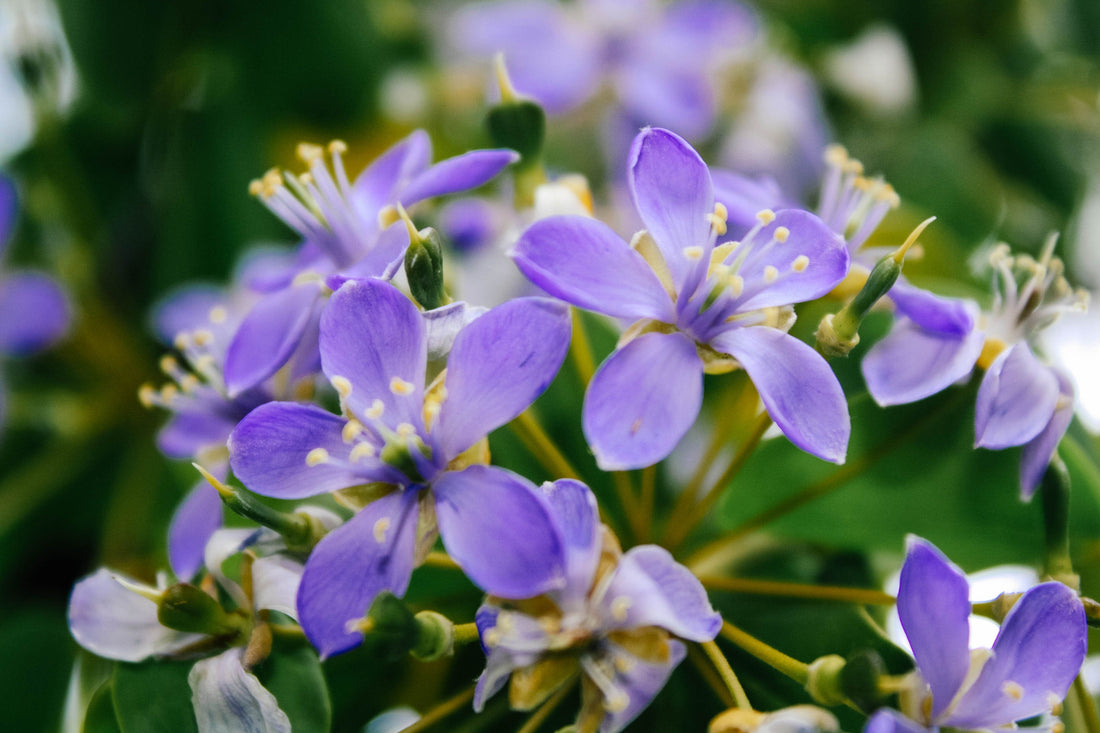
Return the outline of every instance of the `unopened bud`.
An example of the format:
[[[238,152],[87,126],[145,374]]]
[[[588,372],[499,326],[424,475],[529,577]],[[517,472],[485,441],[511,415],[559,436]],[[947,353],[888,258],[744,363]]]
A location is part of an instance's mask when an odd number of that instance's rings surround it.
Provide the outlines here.
[[[839,681],[841,693],[858,707],[865,710],[877,708],[883,696],[880,681],[888,673],[880,655],[875,650],[865,649],[857,652],[850,657],[840,672]]]
[[[843,704],[846,700],[841,685],[841,675],[846,663],[843,657],[834,654],[821,657],[815,660],[809,665],[808,676],[805,688],[816,702],[824,705],[831,706]]]
[[[414,645],[410,652],[414,657],[423,661],[433,661],[453,653],[454,645],[454,625],[450,620],[438,613],[431,611],[421,611],[414,616],[417,630],[417,637]]]
[[[217,601],[197,586],[182,583],[171,586],[165,590],[158,604],[157,620],[167,628],[185,632],[202,633],[214,636],[236,635],[243,631],[245,625],[243,616],[227,613]]]
[[[431,310],[446,304],[447,300],[444,285],[443,254],[442,240],[436,229],[426,228],[415,232],[410,230],[410,244],[406,252],[404,266],[411,293],[416,302],[425,310]]]

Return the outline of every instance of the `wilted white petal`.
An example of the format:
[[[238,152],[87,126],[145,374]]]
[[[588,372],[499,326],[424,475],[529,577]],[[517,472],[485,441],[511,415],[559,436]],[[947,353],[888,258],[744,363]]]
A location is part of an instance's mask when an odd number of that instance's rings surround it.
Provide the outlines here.
[[[288,717],[278,706],[276,698],[262,686],[256,677],[244,669],[241,663],[244,648],[237,647],[195,664],[188,676],[188,681],[192,691],[192,702],[200,733],[290,733],[291,727]]]

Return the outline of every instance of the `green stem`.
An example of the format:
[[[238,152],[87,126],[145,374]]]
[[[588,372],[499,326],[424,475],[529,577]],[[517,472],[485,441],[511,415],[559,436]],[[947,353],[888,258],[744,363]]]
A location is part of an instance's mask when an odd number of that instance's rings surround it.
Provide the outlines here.
[[[850,588],[837,586],[817,586],[797,583],[739,578],[700,576],[699,580],[708,589],[728,592],[830,601],[860,604],[891,606],[896,600],[892,595],[878,590]]]
[[[612,471],[611,476],[617,497],[627,519],[631,533],[636,542],[640,541],[643,531],[641,508],[640,504],[636,499],[632,490],[629,474],[622,471]]]
[[[570,355],[582,386],[586,386],[593,376],[595,369],[595,361],[587,335],[582,314],[578,309],[572,309],[572,331]]]
[[[528,409],[509,424],[509,425],[532,454],[555,478],[566,478],[580,480],[577,472],[542,428],[532,410]]]
[[[688,658],[700,674],[704,681],[713,691],[724,706],[729,707],[734,705],[735,701],[704,653],[699,649],[697,644],[688,645]]]
[[[463,707],[472,700],[476,688],[472,686],[436,706],[427,712],[415,723],[403,729],[400,733],[420,733]]]
[[[1076,699],[1085,722],[1087,733],[1100,733],[1100,717],[1094,700],[1084,684],[1083,678],[1079,675],[1075,680],[1073,684],[1071,693]]]
[[[575,680],[566,683],[549,698],[542,705],[536,712],[531,715],[528,719],[517,731],[517,733],[535,733],[541,725],[549,716],[562,702],[572,690],[575,684]]]
[[[453,640],[455,647],[463,646],[479,639],[479,633],[475,622],[459,624],[454,625],[452,630],[453,636]]]
[[[459,565],[448,555],[442,552],[433,551],[428,553],[423,563],[424,566],[452,569],[461,569]]]
[[[701,648],[711,661],[723,683],[729,691],[737,707],[747,710],[753,709],[745,691],[725,656],[714,641],[710,640],[700,644]]]
[[[649,542],[652,534],[656,495],[656,464],[649,466],[642,470],[640,478],[640,491],[641,521],[642,534],[638,538],[639,543]]]
[[[809,679],[809,666],[785,654],[736,627],[727,621],[723,621],[721,635],[745,651],[805,687]]]

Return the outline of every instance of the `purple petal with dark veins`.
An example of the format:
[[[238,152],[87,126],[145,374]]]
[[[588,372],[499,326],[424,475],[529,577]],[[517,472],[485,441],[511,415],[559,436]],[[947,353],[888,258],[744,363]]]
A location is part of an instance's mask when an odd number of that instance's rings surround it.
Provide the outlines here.
[[[860,366],[870,394],[880,406],[904,404],[926,398],[943,390],[970,374],[983,347],[985,334],[977,329],[962,336],[928,331],[905,317],[896,322],[891,332],[868,351]]]
[[[234,396],[260,383],[277,372],[295,352],[312,319],[317,318],[316,306],[322,298],[318,283],[302,283],[265,296],[256,303],[245,318],[229,346],[226,356],[225,379],[230,396]]]
[[[50,346],[64,336],[68,329],[72,315],[68,299],[59,285],[51,278],[43,274],[29,271],[8,272],[0,281],[0,353],[12,355],[25,355]]]
[[[1008,614],[992,647],[992,656],[984,665],[977,679],[942,724],[966,730],[992,729],[1049,711],[1053,700],[1061,701],[1079,671],[1087,649],[1085,612],[1076,593],[1061,583],[1048,582],[1031,589],[1019,600]]]
[[[561,479],[554,482],[544,483],[539,489],[548,501],[554,522],[561,534],[564,545],[567,583],[564,589],[557,594],[562,598],[563,611],[567,613],[574,609],[567,607],[573,605],[581,610],[592,584],[601,553],[601,526],[595,494],[584,484],[573,479]]]
[[[938,716],[953,700],[970,667],[969,636],[969,617],[970,613],[969,588],[965,575],[927,540],[911,535],[907,539],[907,556],[901,572],[897,603],[900,620],[914,654],[918,670],[932,690],[932,718]]]
[[[565,585],[566,561],[563,541],[553,520],[548,503],[534,486],[521,477],[499,468],[476,465],[459,472],[447,471],[433,484],[440,535],[449,554],[463,569],[473,582],[488,593],[505,598],[529,598]]]
[[[1050,420],[1040,434],[1024,445],[1021,457],[1020,476],[1021,499],[1025,501],[1030,500],[1052,459],[1060,441],[1065,434],[1074,416],[1074,389],[1071,381],[1060,369],[1050,368],[1059,382],[1059,398],[1054,412]]]
[[[192,692],[192,703],[199,731],[234,731],[238,733],[291,733],[291,725],[288,717],[280,708],[274,695],[261,685],[258,679],[241,665],[245,648],[236,647],[210,658],[201,660],[193,666],[188,676],[188,682]]]
[[[614,683],[619,692],[626,695],[626,706],[615,712],[608,710],[600,726],[600,733],[616,733],[624,728],[645,709],[664,686],[674,669],[686,655],[686,648],[679,642],[670,639],[668,643],[669,657],[664,663],[654,663],[638,657],[614,642],[606,642],[602,653],[610,660],[615,671]]]
[[[606,471],[639,468],[651,465],[667,456],[695,421],[702,404],[703,382],[703,365],[693,341],[681,332],[669,333],[650,333],[640,336],[614,352],[598,369],[588,386],[583,406],[582,423],[584,433],[600,467]]]
[[[345,524],[326,535],[314,548],[307,561],[299,589],[297,603],[300,622],[306,634],[323,658],[349,650],[363,642],[362,632],[347,630],[348,622],[363,618],[377,595],[385,589],[402,597],[408,586],[413,568],[418,519],[418,492],[410,490],[391,493],[369,504]]]
[[[69,600],[68,623],[74,639],[84,648],[99,656],[120,661],[137,662],[155,655],[167,654],[204,638],[199,634],[186,634],[161,626],[157,618],[157,605],[152,601],[122,586],[115,578],[116,574],[104,567],[76,583]]]
[[[822,459],[840,464],[844,462],[850,433],[850,421],[846,399],[836,377],[827,363],[814,349],[788,334],[763,326],[731,329],[711,341],[712,347],[737,359],[754,384],[770,416],[791,442],[803,450]]]
[[[353,463],[348,459],[353,446],[343,440],[342,433],[346,421],[314,405],[280,402],[272,402],[259,407],[242,420],[229,439],[230,461],[234,474],[247,487],[258,494],[285,499],[298,499],[374,481],[401,483],[406,479],[400,472],[372,457],[363,457]],[[327,458],[313,465],[307,464],[307,456],[318,447],[327,453]]]
[[[346,401],[352,411],[361,421],[376,400],[383,406],[382,421],[392,429],[402,422],[420,428],[423,424],[423,392],[427,357],[425,328],[421,314],[409,299],[389,283],[375,280],[348,281],[332,297],[321,317],[321,351],[323,372],[333,383],[342,377],[350,382],[352,390]]]
[[[706,216],[714,211],[714,198],[709,171],[697,152],[683,139],[667,130],[646,128],[636,137],[629,154],[628,181],[638,212],[665,259],[678,292],[683,289],[697,263],[684,254],[686,248],[696,247],[702,248],[702,259],[709,261],[710,224]]]
[[[613,573],[596,592],[604,629],[632,629],[648,626],[659,626],[680,637],[695,641],[707,641],[714,638],[721,627],[721,617],[713,608],[701,583],[687,568],[677,562],[668,551],[655,545],[643,545],[631,549],[623,555]]]
[[[203,480],[194,486],[176,510],[168,530],[168,558],[173,571],[181,581],[189,581],[202,566],[204,549],[208,540],[223,524],[223,514],[222,501],[216,490]]]
[[[1026,343],[1020,342],[1009,347],[998,356],[989,367],[980,385],[976,404],[975,427],[975,447],[998,449],[1020,445],[1034,439],[1045,428],[1052,418],[1059,395],[1059,382],[1053,371],[1036,358]]]
[[[409,206],[428,198],[464,191],[478,187],[493,179],[505,168],[520,159],[518,153],[505,149],[490,149],[486,150],[475,150],[438,162],[414,178],[400,193],[400,200],[403,205]]]
[[[571,331],[570,309],[565,304],[545,298],[521,298],[502,304],[475,320],[457,335],[448,362],[445,384],[447,395],[432,433],[443,450],[442,460],[448,461],[497,428],[515,418],[546,390],[556,375],[569,348]]]
[[[426,169],[431,161],[431,142],[426,132],[418,129],[392,146],[370,164],[357,178],[353,184],[351,198],[359,215],[367,222],[376,222],[380,210],[385,206],[395,203],[403,187]]]
[[[972,332],[976,325],[979,312],[977,304],[968,300],[944,297],[914,286],[900,277],[889,293],[889,297],[894,303],[899,314],[907,317],[927,331],[963,336]]]

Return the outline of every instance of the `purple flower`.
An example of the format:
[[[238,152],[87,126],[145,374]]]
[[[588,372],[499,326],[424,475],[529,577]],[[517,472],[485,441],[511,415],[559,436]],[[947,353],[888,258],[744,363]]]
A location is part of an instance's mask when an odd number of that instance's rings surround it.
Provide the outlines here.
[[[721,626],[720,616],[714,611],[700,582],[662,548],[652,545],[638,546],[623,554],[610,530],[600,524],[595,497],[586,485],[568,479],[542,485],[540,492],[551,509],[550,519],[562,539],[560,560],[565,569],[565,584],[531,600],[504,601],[493,584],[481,586],[491,595],[475,618],[488,659],[476,688],[474,706],[477,711],[512,678],[509,698],[514,709],[532,709],[577,674],[582,674],[582,706],[577,727],[611,733],[622,729],[647,706],[685,655],[684,645],[673,637],[697,641],[713,640]]]
[[[280,282],[272,281],[271,291],[252,308],[235,335],[226,355],[226,379],[230,394],[235,395],[257,385],[280,369],[299,349],[310,349],[316,354],[315,334],[324,297],[346,279],[372,277],[391,278],[400,266],[409,240],[404,223],[386,219],[386,211],[398,204],[408,207],[428,198],[470,189],[484,184],[519,157],[510,150],[475,150],[431,165],[431,143],[425,132],[417,130],[382,154],[351,184],[343,165],[344,143],[335,140],[327,148],[331,169],[322,147],[303,144],[297,150],[309,170],[300,176],[273,170],[252,184],[252,190],[269,209],[304,239],[294,271],[287,272]]]
[[[444,369],[432,347],[442,319],[437,314],[429,320],[394,286],[378,280],[349,281],[332,297],[321,319],[320,347],[323,370],[341,397],[342,417],[311,405],[272,402],[255,410],[237,427],[230,440],[231,466],[244,485],[263,495],[289,499],[365,486],[372,501],[364,505],[362,490],[342,493],[361,509],[350,521],[324,538],[310,555],[298,600],[304,630],[324,656],[347,650],[361,641],[361,634],[347,629],[348,622],[362,617],[380,590],[404,594],[412,573],[440,533],[448,551],[474,581],[513,596],[534,595],[559,580],[554,568],[535,572],[558,551],[556,534],[538,531],[545,523],[543,504],[519,477],[503,470],[473,464],[487,462],[485,436],[526,409],[551,383],[568,349],[570,326],[567,308],[549,299],[522,298],[490,310],[457,332]]]
[[[746,48],[757,34],[758,22],[752,10],[736,2],[708,0],[670,3],[666,8],[651,0],[588,0],[568,6],[540,0],[520,2],[488,2],[467,7],[453,17],[448,31],[452,42],[466,55],[484,58],[503,51],[511,78],[520,92],[533,96],[552,114],[568,112],[595,96],[603,87],[614,92],[630,125],[654,124],[676,128],[692,139],[707,134],[717,114],[714,73]]]
[[[582,427],[601,467],[609,471],[647,466],[667,456],[693,423],[701,406],[704,371],[721,372],[740,366],[749,374],[774,422],[797,446],[828,461],[843,462],[850,430],[847,406],[841,388],[825,360],[810,347],[785,332],[793,322],[792,304],[826,295],[844,276],[850,259],[842,241],[814,215],[801,211],[760,212],[758,221],[741,239],[716,246],[716,240],[725,230],[725,207],[715,204],[711,177],[705,164],[685,141],[666,130],[646,129],[634,140],[628,176],[637,210],[647,229],[628,244],[600,221],[579,217],[553,217],[536,223],[523,234],[512,255],[523,273],[544,290],[577,306],[634,322],[621,345],[601,366],[587,388]]]
[[[71,318],[71,309],[66,295],[52,278],[42,273],[24,270],[4,272],[0,269],[0,357],[27,355],[48,347],[63,337],[68,329]],[[0,174],[0,256],[2,256],[15,226],[18,210],[18,199],[14,182]],[[0,379],[0,426],[4,425],[5,399],[3,383]]]
[[[976,365],[986,370],[978,392],[975,425],[975,446],[993,449],[1024,445],[1019,476],[1022,498],[1031,498],[1072,418],[1073,390],[1071,382],[1060,370],[1042,363],[1032,351],[1028,340],[1065,310],[1084,310],[1088,293],[1072,290],[1062,275],[1062,262],[1052,256],[1054,242],[1051,238],[1038,262],[1027,256],[1011,257],[1007,245],[996,246],[991,256],[995,293],[992,311],[983,314],[974,302],[940,298],[914,288],[890,292],[900,315],[890,333],[867,353],[861,367],[870,392],[880,405],[903,404],[928,397],[968,377]]]
[[[971,650],[968,643],[970,606],[967,581],[963,573],[929,542],[911,535],[901,577],[897,604],[901,622],[912,648],[917,667],[912,690],[902,694],[903,716],[893,710],[879,710],[868,722],[864,733],[907,733],[943,727],[971,730],[993,730],[1058,708],[1078,672],[1086,653],[1086,622],[1083,608],[1074,591],[1058,582],[1048,582],[1032,588],[1020,598],[1005,619],[991,650]]]

